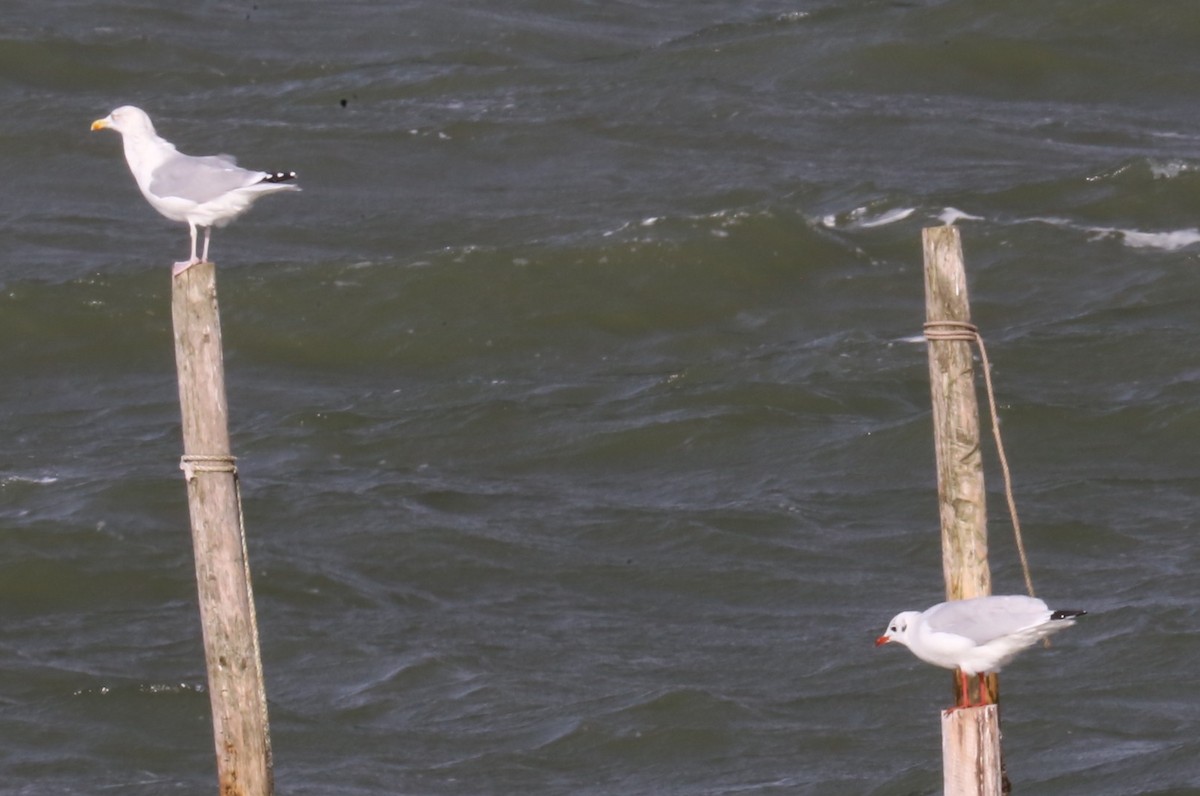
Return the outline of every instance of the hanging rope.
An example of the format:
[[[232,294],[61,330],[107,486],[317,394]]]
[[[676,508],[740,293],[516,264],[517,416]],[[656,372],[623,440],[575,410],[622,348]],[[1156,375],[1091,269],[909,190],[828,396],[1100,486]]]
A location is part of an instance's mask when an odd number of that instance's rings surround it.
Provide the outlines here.
[[[991,418],[991,424],[1004,481],[1006,498],[1013,527],[1016,545],[1028,594],[1036,597],[1020,528],[1010,472],[1000,430],[1000,424],[990,372],[990,365],[982,337],[974,324],[957,321],[935,321],[926,323],[924,327],[925,338],[929,341],[961,341],[975,344],[979,349]]]

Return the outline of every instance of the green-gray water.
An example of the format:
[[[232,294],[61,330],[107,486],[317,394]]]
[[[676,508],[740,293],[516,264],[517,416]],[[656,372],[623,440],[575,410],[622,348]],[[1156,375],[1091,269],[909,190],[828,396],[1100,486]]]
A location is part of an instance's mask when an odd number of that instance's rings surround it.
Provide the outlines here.
[[[199,2],[8,0],[0,34],[0,682],[0,793],[212,793],[215,777],[183,483],[169,313],[169,264],[187,254],[187,228],[159,217],[137,193],[115,137],[87,127],[121,103],[144,106],[163,135],[190,154],[235,153],[247,167],[298,170],[304,193],[271,197],[215,236],[235,451],[240,459],[280,794],[875,794],[940,792],[939,709],[950,702],[950,674],[870,643],[894,612],[938,602],[942,590],[923,322],[920,229],[960,212],[975,314],[988,342],[1038,594],[1091,615],[1003,673],[1005,757],[1018,794],[1185,794],[1200,790],[1197,644],[1200,226],[1200,6],[1184,3],[967,1],[525,2]],[[996,589],[1023,589],[999,494],[990,504]]]

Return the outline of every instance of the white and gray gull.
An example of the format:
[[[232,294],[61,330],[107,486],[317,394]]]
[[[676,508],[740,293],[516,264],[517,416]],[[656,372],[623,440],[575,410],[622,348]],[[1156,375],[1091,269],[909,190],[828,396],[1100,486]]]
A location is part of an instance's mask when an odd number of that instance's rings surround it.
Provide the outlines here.
[[[174,264],[173,274],[178,274],[195,264],[207,260],[211,228],[223,226],[241,215],[259,198],[269,193],[301,190],[295,183],[296,172],[268,172],[243,169],[237,166],[235,158],[225,154],[201,157],[183,155],[171,143],[158,136],[148,115],[135,106],[123,106],[114,110],[106,117],[92,123],[91,130],[111,129],[121,134],[127,163],[144,197],[162,215],[172,220],[188,223],[191,237],[190,259]],[[197,227],[205,229],[203,253],[197,257]]]
[[[984,674],[997,672],[1020,652],[1047,636],[1074,624],[1075,618],[1087,614],[1081,610],[1050,610],[1043,600],[1021,595],[979,597],[940,603],[922,612],[912,611],[901,612],[892,619],[883,635],[876,639],[876,647],[893,641],[905,645],[920,659],[940,667],[958,670],[961,686],[961,697],[955,708],[972,707],[968,698],[967,675],[978,675],[980,680],[980,705],[988,703],[983,682]]]

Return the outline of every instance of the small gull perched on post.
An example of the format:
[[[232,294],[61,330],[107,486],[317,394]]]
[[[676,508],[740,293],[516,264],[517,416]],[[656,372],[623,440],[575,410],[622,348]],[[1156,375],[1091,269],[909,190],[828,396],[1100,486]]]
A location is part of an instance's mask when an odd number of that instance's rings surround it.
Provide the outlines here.
[[[1021,595],[983,596],[940,603],[923,612],[907,611],[895,615],[884,634],[875,641],[876,647],[893,641],[905,645],[921,660],[945,668],[958,670],[962,688],[961,701],[954,708],[973,707],[968,698],[967,675],[978,675],[980,680],[980,705],[987,704],[986,690],[983,686],[983,675],[997,672],[1020,652],[1047,636],[1074,624],[1075,618],[1087,614],[1081,610],[1050,610],[1043,600]]]
[[[258,198],[269,193],[301,190],[292,182],[296,177],[295,172],[266,172],[239,168],[234,157],[226,155],[198,157],[181,154],[174,145],[158,136],[148,115],[135,106],[123,106],[91,124],[91,130],[112,129],[122,135],[126,160],[143,196],[158,212],[169,219],[188,223],[191,237],[191,254],[188,260],[174,264],[173,274],[177,275],[192,265],[207,260],[211,228],[225,225],[245,212]],[[197,257],[197,226],[205,229],[203,254]]]

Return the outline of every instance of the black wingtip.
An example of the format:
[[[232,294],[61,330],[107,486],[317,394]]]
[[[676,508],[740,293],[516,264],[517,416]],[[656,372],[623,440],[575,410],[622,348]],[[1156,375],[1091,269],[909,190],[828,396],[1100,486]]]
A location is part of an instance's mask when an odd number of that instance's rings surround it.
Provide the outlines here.
[[[266,183],[282,183],[289,182],[297,178],[297,173],[293,171],[291,172],[272,172],[262,179],[261,182]]]
[[[1061,620],[1074,618],[1088,614],[1083,610],[1076,610],[1067,609],[1052,612],[1050,619],[1053,620]]]

